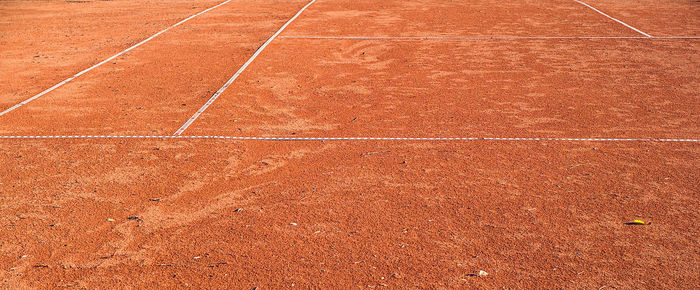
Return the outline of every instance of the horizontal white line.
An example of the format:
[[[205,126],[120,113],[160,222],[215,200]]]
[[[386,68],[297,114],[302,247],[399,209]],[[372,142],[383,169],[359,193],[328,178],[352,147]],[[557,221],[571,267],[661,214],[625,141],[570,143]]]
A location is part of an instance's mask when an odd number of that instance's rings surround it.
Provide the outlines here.
[[[568,39],[651,39],[700,39],[700,36],[664,36],[658,37],[630,36],[475,36],[471,37],[467,36],[414,36],[407,37],[381,36],[376,37],[370,36],[314,36],[292,35],[290,36],[281,36],[278,38],[295,39],[313,39],[366,40],[545,40]]]
[[[228,0],[195,14],[171,26],[164,29],[134,45],[102,61],[88,68],[83,70],[45,90],[5,110],[0,112],[0,116],[4,115],[36,99],[60,87],[74,79],[116,58],[138,47],[160,35],[192,19],[211,10],[230,2],[232,0]]]
[[[28,136],[0,136],[0,139],[211,139],[234,140],[283,141],[354,141],[358,140],[379,141],[481,141],[553,141],[576,142],[700,142],[700,139],[676,138],[571,138],[549,137],[252,137],[211,135],[213,136],[193,136],[171,135],[38,135]]]

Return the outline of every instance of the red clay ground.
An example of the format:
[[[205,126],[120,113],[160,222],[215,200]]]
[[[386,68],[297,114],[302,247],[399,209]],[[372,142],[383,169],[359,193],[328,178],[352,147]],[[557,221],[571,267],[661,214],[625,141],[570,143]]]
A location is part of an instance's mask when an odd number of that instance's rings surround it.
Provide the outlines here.
[[[379,1],[373,0],[355,0],[351,1],[318,1],[305,13],[304,20],[297,23],[284,34],[291,35],[341,36],[568,36],[637,36],[635,32],[620,25],[611,25],[609,20],[581,5],[570,0],[526,1],[503,1],[489,0],[467,1],[444,1],[424,0],[414,1],[392,0]]]
[[[672,1],[640,0],[593,0],[585,2],[605,11],[603,12],[615,18],[622,19],[628,24],[654,36],[700,36],[700,5],[695,1],[690,0]]]
[[[224,1],[212,0],[186,1],[182,0],[170,1],[157,0],[137,1],[118,0],[104,1],[17,1],[0,1],[0,77],[3,81],[0,91],[0,110],[4,110],[13,105],[46,89],[84,69],[170,26],[187,17]]]
[[[2,141],[2,261],[5,281],[10,286],[38,286],[44,284],[95,288],[100,285],[167,286],[213,286],[223,282],[246,288],[257,286],[313,286],[333,289],[341,286],[444,287],[553,287],[692,288],[698,284],[698,191],[700,145],[645,143],[579,143],[527,142],[435,143],[413,142],[260,142],[100,140],[96,141]],[[636,218],[653,221],[651,226],[627,226],[622,223]],[[468,277],[475,269],[489,272],[486,278]]]
[[[500,40],[436,41],[336,40],[280,39],[268,48],[246,74],[239,79],[239,88],[227,91],[187,132],[196,135],[220,135],[321,137],[366,136],[408,137],[442,136],[529,137],[677,138],[683,136],[700,136],[698,97],[700,66],[690,64],[700,64],[700,40],[649,40],[645,39],[583,40]],[[17,126],[25,132],[40,131],[46,124],[37,127]]]
[[[255,6],[245,1],[234,1],[191,20],[185,24],[156,38],[123,56],[88,73],[25,106],[7,114],[0,121],[0,134],[98,134],[102,133],[125,134],[171,134],[188,118],[249,58],[251,54],[302,6],[303,1],[287,1],[283,3],[271,1],[257,1]]]
[[[0,280],[5,288],[227,287],[402,288],[700,288],[700,259],[698,233],[700,180],[700,142],[442,141],[244,141],[202,139],[0,139]],[[700,138],[699,39],[583,39],[359,40],[277,38],[184,134],[263,137],[502,137]],[[237,0],[205,13],[16,110],[0,117],[0,135],[171,135],[278,29],[308,1]],[[4,109],[170,25],[220,2],[98,1],[82,3],[17,1],[0,5],[4,46],[0,79]],[[316,1],[281,36],[637,36],[641,35],[573,1]],[[651,35],[696,36],[698,3],[678,1],[633,2],[595,0],[589,4]],[[34,49],[64,55],[49,62],[32,63]],[[645,227],[624,225],[635,218],[653,222]],[[471,276],[480,269],[489,273],[486,277]],[[50,36],[69,33],[52,44]],[[84,26],[104,17],[108,22]],[[86,53],[70,53],[78,46]]]

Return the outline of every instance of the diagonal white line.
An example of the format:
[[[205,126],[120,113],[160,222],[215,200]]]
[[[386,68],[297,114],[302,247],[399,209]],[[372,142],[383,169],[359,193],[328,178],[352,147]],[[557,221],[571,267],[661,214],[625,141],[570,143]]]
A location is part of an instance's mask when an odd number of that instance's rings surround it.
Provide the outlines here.
[[[165,29],[118,53],[88,68],[83,70],[72,76],[41,92],[28,99],[25,100],[1,112],[0,111],[0,116],[4,115],[36,99],[58,88],[76,78],[116,58],[133,49],[138,47],[160,35],[196,17],[231,1],[232,0],[228,0],[195,14]]]
[[[605,16],[629,28],[649,38],[652,38],[652,36],[648,34],[621,21],[613,17],[612,17],[605,13],[583,2],[578,0],[574,0],[574,1],[587,7],[599,13],[600,14]]]
[[[238,77],[255,59],[285,28],[289,25],[298,17],[299,17],[304,10],[317,0],[313,0],[302,8],[260,47],[256,51],[250,58],[220,89],[216,91],[208,101],[184,124],[173,134],[176,135],[181,135],[203,112],[226,90]]]

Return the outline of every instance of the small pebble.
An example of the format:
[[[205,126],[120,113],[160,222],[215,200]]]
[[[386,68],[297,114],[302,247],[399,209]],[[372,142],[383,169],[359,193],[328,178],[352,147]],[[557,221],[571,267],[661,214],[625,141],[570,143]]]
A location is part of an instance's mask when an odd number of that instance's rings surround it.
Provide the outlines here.
[[[484,277],[488,276],[488,273],[482,270],[480,270],[473,273],[468,274],[467,276],[478,277]]]
[[[132,216],[127,218],[129,220],[137,220],[140,218],[136,216]]]
[[[109,222],[114,222],[115,220],[111,218],[107,218],[106,221]]]
[[[234,210],[234,212],[239,212],[243,210],[242,208],[237,208],[239,209]]]
[[[297,226],[297,223],[290,223],[290,225],[295,226]]]

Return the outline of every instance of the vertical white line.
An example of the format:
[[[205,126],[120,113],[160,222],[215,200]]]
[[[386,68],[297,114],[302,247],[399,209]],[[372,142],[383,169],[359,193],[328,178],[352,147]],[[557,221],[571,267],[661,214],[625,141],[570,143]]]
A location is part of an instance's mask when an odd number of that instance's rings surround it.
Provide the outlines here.
[[[599,13],[600,14],[605,16],[629,28],[649,38],[652,38],[652,36],[648,34],[621,21],[617,19],[612,17],[605,13],[581,1],[577,0],[574,0],[574,1],[587,7]]]
[[[25,100],[1,112],[0,111],[0,116],[4,115],[36,99],[58,88],[76,78],[116,58],[133,49],[138,47],[173,28],[174,28],[196,17],[231,1],[232,0],[228,0],[202,11],[187,18],[171,26],[128,48],[96,64],[88,68],[83,70],[72,76],[41,92],[28,99]]]
[[[313,0],[302,8],[260,47],[256,51],[250,58],[221,88],[217,90],[207,102],[184,124],[173,134],[176,135],[181,135],[203,112],[226,90],[238,77],[255,59],[285,28],[289,25],[298,17],[299,17],[304,10],[317,0]]]

